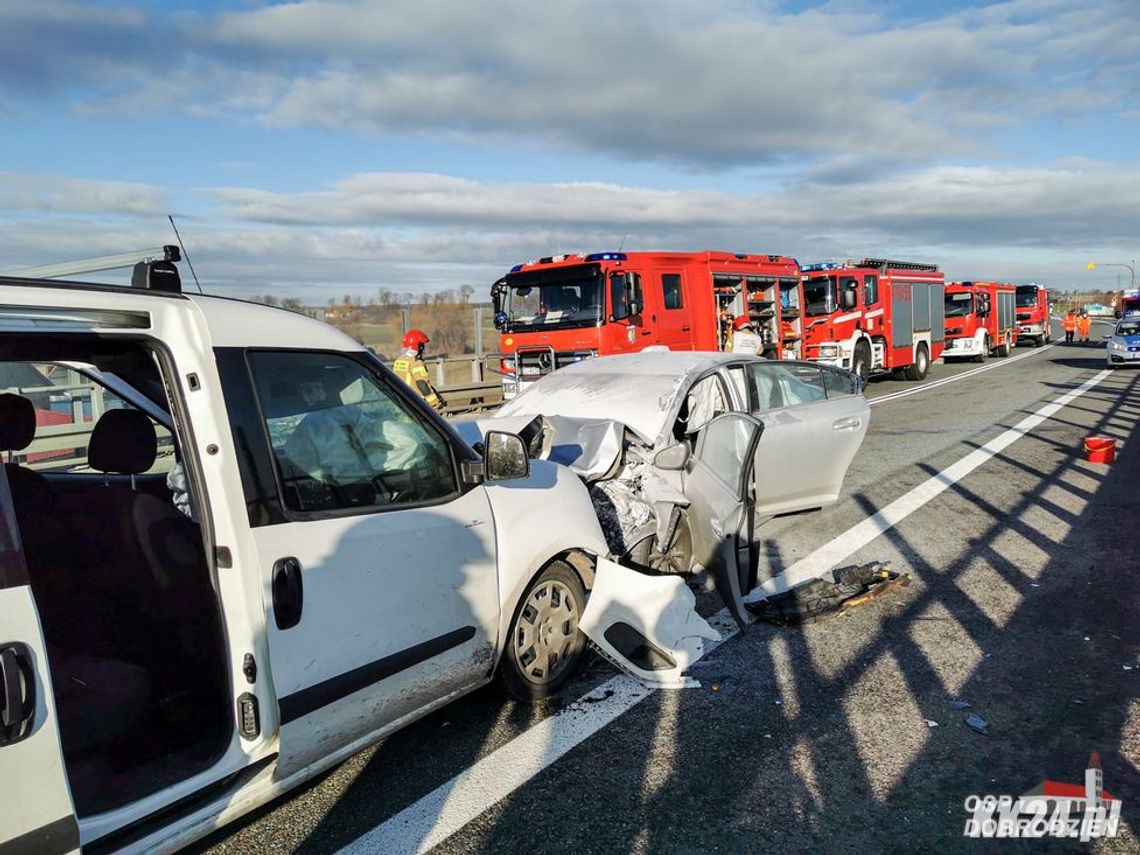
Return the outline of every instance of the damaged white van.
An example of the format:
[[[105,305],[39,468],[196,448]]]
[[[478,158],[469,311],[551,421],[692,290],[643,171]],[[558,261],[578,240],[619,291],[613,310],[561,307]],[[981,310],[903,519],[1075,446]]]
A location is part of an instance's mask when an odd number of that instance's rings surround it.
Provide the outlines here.
[[[582,480],[556,463],[529,460],[518,436],[489,432],[478,449],[467,445],[366,349],[329,326],[290,312],[222,298],[183,295],[172,263],[152,262],[131,288],[0,277],[0,632],[0,852],[165,851],[184,845],[345,758],[365,745],[494,678],[524,699],[553,692],[566,680],[586,645],[581,627],[608,639],[611,659],[648,648],[671,669],[699,656],[699,637],[716,637],[698,617],[680,616],[690,637],[676,654],[661,633],[693,598],[678,580],[647,577],[607,560],[605,540]]]

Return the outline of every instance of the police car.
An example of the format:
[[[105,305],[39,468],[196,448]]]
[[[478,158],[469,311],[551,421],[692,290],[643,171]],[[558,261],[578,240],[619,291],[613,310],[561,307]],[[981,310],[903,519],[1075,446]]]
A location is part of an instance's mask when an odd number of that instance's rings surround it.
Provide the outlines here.
[[[1107,338],[1106,349],[1106,364],[1108,368],[1115,368],[1124,365],[1140,365],[1140,312],[1131,312],[1118,321],[1114,330]]]

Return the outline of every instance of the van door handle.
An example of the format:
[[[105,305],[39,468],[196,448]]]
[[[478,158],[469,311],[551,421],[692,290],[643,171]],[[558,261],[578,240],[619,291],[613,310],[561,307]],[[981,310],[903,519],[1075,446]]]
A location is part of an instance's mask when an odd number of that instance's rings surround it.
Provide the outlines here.
[[[23,643],[13,642],[0,649],[0,746],[12,744],[30,735],[34,728],[36,705],[36,685],[30,649]]]
[[[836,420],[833,424],[833,429],[839,431],[849,430],[852,431],[858,429],[861,425],[861,418],[853,417]]]
[[[303,587],[302,568],[299,560],[294,557],[284,557],[274,563],[272,575],[272,594],[275,623],[279,630],[285,630],[297,625],[300,621],[303,609]]]

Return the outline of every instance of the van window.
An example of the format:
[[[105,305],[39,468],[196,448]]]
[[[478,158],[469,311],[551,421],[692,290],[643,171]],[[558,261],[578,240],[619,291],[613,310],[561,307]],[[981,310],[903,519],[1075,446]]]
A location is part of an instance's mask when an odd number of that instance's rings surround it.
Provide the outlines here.
[[[679,309],[683,307],[681,274],[662,274],[662,287],[664,295],[664,304],[666,309]]]
[[[68,366],[51,363],[0,362],[0,392],[17,394],[30,400],[36,412],[36,431],[34,440],[27,448],[15,453],[14,461],[33,470],[67,473],[93,472],[87,462],[87,449],[96,423],[104,412],[117,409],[137,409],[117,394]],[[151,419],[158,442],[157,458],[147,473],[165,473],[171,469],[175,461],[174,441],[169,429]]]
[[[251,352],[248,358],[260,409],[274,455],[286,508],[302,512],[368,508],[437,501],[457,492],[458,487],[447,441],[428,420],[405,402],[367,366],[339,354],[296,352]]]

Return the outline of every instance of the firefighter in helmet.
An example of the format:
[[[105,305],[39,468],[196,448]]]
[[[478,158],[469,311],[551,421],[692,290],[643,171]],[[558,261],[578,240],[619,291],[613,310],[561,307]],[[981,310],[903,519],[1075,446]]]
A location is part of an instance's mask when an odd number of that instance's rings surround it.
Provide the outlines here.
[[[756,324],[746,313],[736,317],[733,322],[734,330],[732,344],[732,353],[745,353],[758,356],[764,343],[761,336],[756,330]]]
[[[403,381],[422,396],[435,410],[440,411],[445,407],[445,402],[432,385],[423,358],[424,350],[430,339],[422,330],[413,328],[407,331],[403,339],[401,356],[393,363],[393,370]]]

